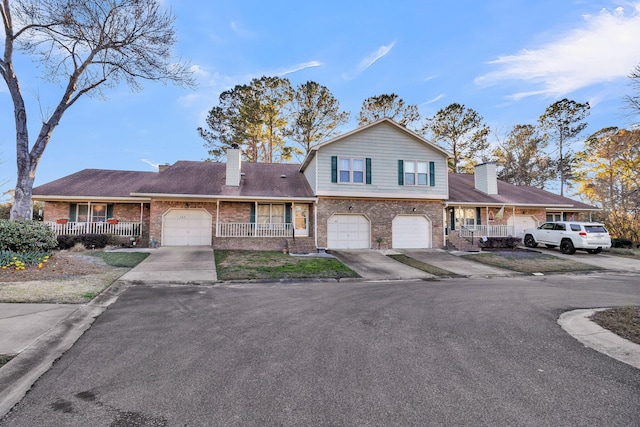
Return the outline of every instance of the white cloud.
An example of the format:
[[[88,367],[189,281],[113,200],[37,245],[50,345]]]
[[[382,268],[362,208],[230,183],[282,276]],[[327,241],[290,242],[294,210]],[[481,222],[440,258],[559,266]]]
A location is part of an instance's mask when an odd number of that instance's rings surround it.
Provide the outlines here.
[[[598,15],[585,15],[583,25],[560,36],[555,40],[535,49],[524,49],[516,54],[502,56],[488,63],[499,68],[475,79],[477,85],[494,85],[504,81],[521,81],[531,85],[531,89],[510,95],[511,99],[517,100],[530,96],[539,95],[559,97],[590,85],[627,77],[631,70],[640,60],[640,2],[633,4],[633,10],[628,13],[620,6],[611,12],[603,8]]]
[[[144,163],[145,163],[150,166],[156,171],[158,170],[160,164],[147,159],[139,159]]]
[[[394,41],[388,45],[384,45],[377,49],[377,50],[361,60],[357,67],[355,71],[351,72],[346,72],[342,74],[342,78],[346,80],[350,80],[354,78],[359,74],[363,72],[372,66],[376,62],[385,56],[391,51],[394,46],[396,42]]]
[[[369,68],[377,61],[385,56],[391,51],[394,46],[396,42],[395,41],[388,45],[384,45],[379,48],[374,52],[368,56],[362,59],[358,67],[358,72],[362,72]]]
[[[280,72],[276,75],[283,76],[297,72],[308,68],[318,67],[323,65],[321,62],[317,61],[313,60],[315,61],[310,61],[303,63],[295,65],[292,67]]]
[[[209,77],[209,73],[203,68],[199,65],[195,64],[193,64],[189,69],[193,74],[196,78],[204,78]]]
[[[240,37],[248,38],[252,38],[256,35],[251,31],[244,28],[242,24],[238,22],[233,21],[230,23],[230,27],[233,32]]]
[[[445,95],[446,94],[442,93],[437,96],[436,97],[426,101],[420,105],[426,105],[434,103],[438,101],[444,97]]]

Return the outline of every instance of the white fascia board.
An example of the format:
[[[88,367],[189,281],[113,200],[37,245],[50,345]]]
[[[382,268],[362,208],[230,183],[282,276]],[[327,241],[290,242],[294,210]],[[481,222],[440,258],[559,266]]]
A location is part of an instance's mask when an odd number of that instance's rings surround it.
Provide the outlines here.
[[[324,191],[318,192],[317,196],[349,198],[360,199],[393,199],[430,200],[446,200],[447,196],[446,194],[405,194],[396,192],[392,193],[359,193],[347,192]]]
[[[150,199],[159,200],[200,200],[223,201],[281,201],[304,202],[313,202],[317,199],[314,197],[280,197],[258,196],[222,196],[183,194],[171,194],[149,193],[132,193],[132,195],[149,197]]]
[[[79,196],[60,196],[54,195],[50,196],[38,195],[33,195],[31,200],[44,201],[60,201],[67,202],[65,201],[73,202],[94,201],[117,202],[147,202],[152,199],[149,197],[109,197]]]
[[[577,208],[572,205],[568,204],[535,204],[517,203],[507,202],[503,203],[495,202],[488,203],[478,202],[455,202],[447,201],[446,205],[447,207],[464,206],[496,207],[500,207],[504,206],[522,208],[520,207],[529,208],[560,209],[570,209],[576,211],[591,211],[602,210],[598,208],[591,209],[585,208]]]

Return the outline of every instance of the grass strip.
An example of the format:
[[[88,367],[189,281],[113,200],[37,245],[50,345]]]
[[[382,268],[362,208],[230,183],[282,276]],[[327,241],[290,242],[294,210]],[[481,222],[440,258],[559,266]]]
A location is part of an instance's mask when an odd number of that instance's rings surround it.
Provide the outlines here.
[[[464,277],[457,274],[420,261],[403,254],[391,254],[387,256],[404,264],[409,266],[439,277]]]
[[[532,251],[523,251],[509,252],[505,251],[503,252],[488,252],[476,254],[463,255],[464,258],[483,263],[489,265],[524,273],[555,273],[568,272],[591,271],[602,270],[602,268],[586,264]]]
[[[640,307],[636,306],[624,306],[607,310],[599,311],[592,315],[591,319],[599,325],[621,337],[640,345]]]
[[[107,264],[114,267],[133,268],[149,256],[149,253],[141,252],[113,252],[91,251],[86,253],[102,260]]]
[[[11,355],[6,355],[0,354],[0,367],[7,363],[15,357]]]
[[[220,280],[274,279],[328,278],[338,279],[348,277],[359,277],[356,273],[334,258],[322,257],[297,257],[273,251],[215,250],[215,256],[217,275]]]

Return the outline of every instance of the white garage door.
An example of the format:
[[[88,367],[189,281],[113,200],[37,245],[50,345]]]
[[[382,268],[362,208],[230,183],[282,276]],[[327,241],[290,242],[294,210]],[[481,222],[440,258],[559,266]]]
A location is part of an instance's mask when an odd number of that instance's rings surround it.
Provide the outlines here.
[[[165,246],[211,246],[212,236],[212,217],[207,211],[200,209],[174,209],[167,212],[163,218],[163,235],[162,244]]]
[[[514,237],[523,237],[523,230],[530,228],[534,228],[537,226],[534,218],[530,216],[525,216],[517,215],[514,217],[510,217],[507,222],[509,226],[514,226],[515,232]]]
[[[392,222],[392,247],[405,249],[416,248],[431,248],[431,225],[429,220],[423,215],[402,215],[396,217]]]
[[[336,214],[329,218],[328,223],[328,249],[366,249],[370,248],[370,224],[368,219],[363,215]]]

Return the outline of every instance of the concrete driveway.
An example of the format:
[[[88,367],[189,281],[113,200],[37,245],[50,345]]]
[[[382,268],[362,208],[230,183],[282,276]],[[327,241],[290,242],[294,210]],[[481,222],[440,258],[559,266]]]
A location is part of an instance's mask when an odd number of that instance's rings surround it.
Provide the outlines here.
[[[577,251],[571,255],[562,254],[558,248],[550,249],[543,246],[537,246],[539,247],[532,249],[540,252],[559,257],[564,259],[571,260],[599,267],[609,270],[623,272],[640,273],[640,260],[611,255],[605,253],[595,254],[589,254],[584,251]]]
[[[424,279],[436,278],[436,276],[408,266],[395,260],[376,250],[349,250],[335,251],[330,252],[343,263],[367,280],[391,280]],[[439,249],[395,249],[387,252],[395,254],[403,254],[430,265],[450,272],[454,275],[477,278],[476,277],[510,276],[518,273],[509,270],[498,268],[475,262]]]
[[[394,251],[405,254],[410,257],[422,262],[459,275],[473,278],[480,277],[509,276],[517,274],[510,270],[494,267],[470,260],[464,258],[439,249],[402,249]]]
[[[362,277],[367,280],[394,280],[431,279],[436,277],[436,276],[408,266],[392,259],[379,251],[366,249],[362,250],[331,250],[330,253],[343,263],[356,272]]]
[[[0,424],[6,426],[62,425],[66,426],[187,425],[269,426],[274,425],[378,425],[535,426],[636,425],[640,417],[640,370],[593,351],[564,332],[556,322],[560,313],[577,308],[640,304],[640,280],[608,271],[604,274],[497,278],[490,280],[453,279],[445,281],[377,282],[219,285],[213,286],[129,286],[120,296],[36,384],[19,405]]]

